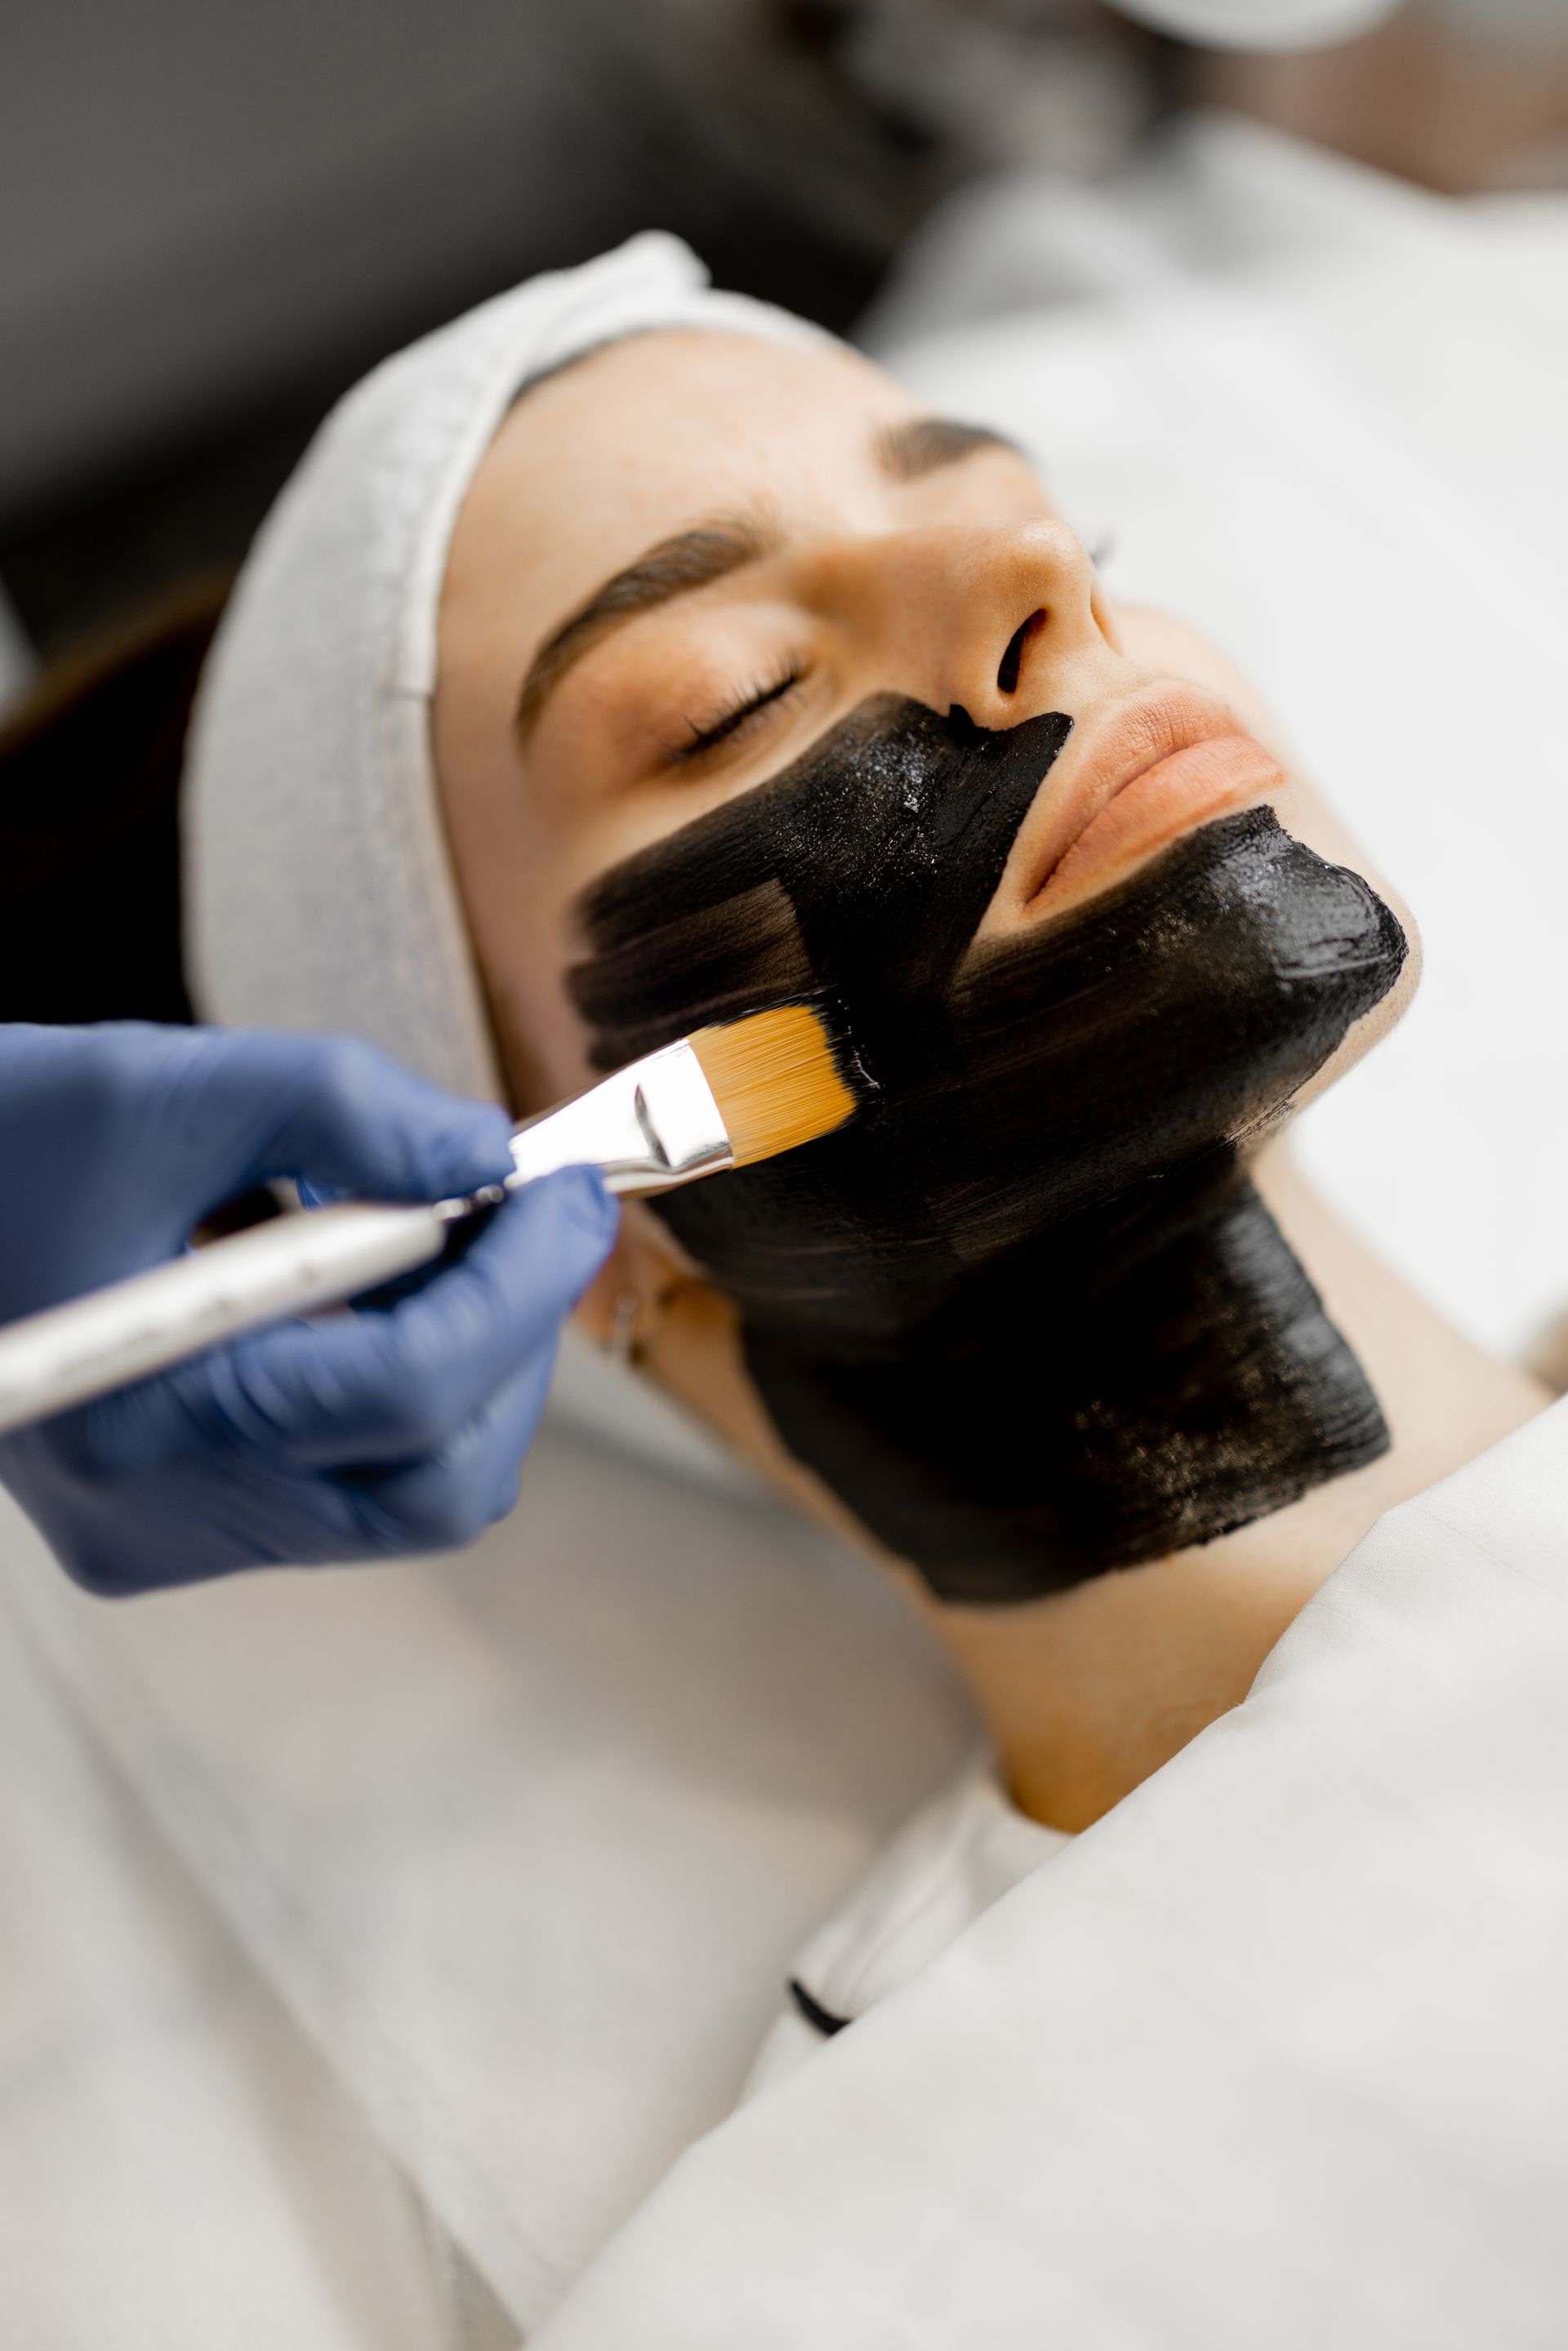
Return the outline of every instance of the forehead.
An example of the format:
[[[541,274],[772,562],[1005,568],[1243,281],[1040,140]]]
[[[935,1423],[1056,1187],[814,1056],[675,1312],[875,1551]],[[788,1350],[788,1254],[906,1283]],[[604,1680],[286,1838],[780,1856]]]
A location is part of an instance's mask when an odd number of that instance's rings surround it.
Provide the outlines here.
[[[777,450],[794,449],[803,440],[856,445],[877,422],[913,412],[916,404],[887,375],[858,354],[835,344],[789,345],[739,333],[686,330],[634,336],[593,353],[523,393],[500,430],[494,452],[522,473],[570,456],[641,471],[700,463],[705,486],[739,462],[750,471]]]
[[[805,520],[815,507],[836,512],[873,486],[873,440],[878,424],[918,413],[918,403],[867,360],[835,346],[793,347],[738,334],[683,331],[634,337],[591,355],[524,392],[508,414],[476,473],[455,534],[448,586],[506,580],[515,594],[525,565],[530,600],[558,611],[650,544],[718,509],[766,505]]]

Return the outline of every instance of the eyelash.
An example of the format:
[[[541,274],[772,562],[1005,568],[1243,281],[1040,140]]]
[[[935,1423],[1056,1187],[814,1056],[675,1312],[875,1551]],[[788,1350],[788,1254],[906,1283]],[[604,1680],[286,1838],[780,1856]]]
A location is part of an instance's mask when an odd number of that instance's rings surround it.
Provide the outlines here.
[[[689,738],[675,748],[673,756],[678,760],[695,759],[735,737],[755,715],[786,698],[800,682],[804,672],[799,664],[792,661],[782,674],[768,684],[749,690],[700,726],[688,720]]]

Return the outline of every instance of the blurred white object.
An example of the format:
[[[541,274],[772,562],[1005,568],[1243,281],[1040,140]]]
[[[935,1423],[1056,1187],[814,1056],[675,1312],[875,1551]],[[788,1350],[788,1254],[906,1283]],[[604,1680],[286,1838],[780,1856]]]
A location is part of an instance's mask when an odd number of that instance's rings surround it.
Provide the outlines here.
[[[1124,16],[1196,44],[1246,50],[1292,49],[1324,46],[1359,37],[1395,15],[1404,0],[1113,0]]]
[[[862,0],[848,13],[837,62],[848,79],[875,108],[919,127],[946,158],[944,186],[969,180],[977,172],[1049,158],[1053,169],[1068,173],[1098,174],[1123,163],[1149,119],[1152,94],[1119,29],[1070,0]]]

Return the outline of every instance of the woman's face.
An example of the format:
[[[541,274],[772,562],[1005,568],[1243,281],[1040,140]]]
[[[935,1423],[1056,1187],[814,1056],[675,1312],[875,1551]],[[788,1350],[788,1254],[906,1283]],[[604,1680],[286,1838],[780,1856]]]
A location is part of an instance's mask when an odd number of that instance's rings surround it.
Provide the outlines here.
[[[691,1028],[810,993],[839,1006],[877,1092],[844,1130],[784,1159],[667,1196],[623,1238],[618,1282],[641,1301],[650,1285],[627,1254],[646,1247],[661,1314],[649,1368],[765,1453],[767,1426],[877,1541],[946,1600],[984,1605],[1031,1597],[1210,1540],[1376,1458],[1389,1439],[1375,1397],[1249,1181],[1244,1155],[1393,1013],[1410,968],[1398,924],[1345,860],[1325,816],[1289,778],[1248,690],[1210,646],[1167,619],[1110,608],[1083,549],[1012,447],[923,413],[878,371],[847,352],[687,332],[626,341],[532,389],[492,444],[457,522],[443,603],[434,746],[456,864],[517,1108],[533,1109]],[[739,1416],[715,1409],[717,1361]]]
[[[977,935],[999,943],[1082,908],[1196,825],[1267,801],[1288,831],[1330,858],[1354,862],[1324,810],[1285,772],[1266,716],[1223,655],[1171,618],[1109,604],[1082,544],[1056,514],[1025,459],[1002,441],[928,416],[877,368],[841,350],[786,348],[742,336],[684,332],[641,337],[600,352],[529,391],[504,424],[476,475],[455,532],[441,611],[434,746],[453,853],[517,1108],[534,1109],[575,1089],[591,1075],[587,1035],[564,983],[582,947],[572,909],[585,887],[622,861],[778,774],[868,699],[890,694],[997,730],[1055,711],[1074,724],[1019,829]],[[1395,1016],[1415,978],[1408,974],[1323,1068],[1322,1084]]]

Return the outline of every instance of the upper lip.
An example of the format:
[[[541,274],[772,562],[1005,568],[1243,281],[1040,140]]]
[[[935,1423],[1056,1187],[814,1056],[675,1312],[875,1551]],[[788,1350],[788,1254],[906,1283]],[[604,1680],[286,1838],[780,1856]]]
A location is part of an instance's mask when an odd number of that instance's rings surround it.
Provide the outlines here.
[[[1133,696],[1087,730],[1077,726],[1047,776],[1015,839],[1004,887],[1017,874],[1019,898],[1025,902],[1037,896],[1090,824],[1122,789],[1171,755],[1207,740],[1247,732],[1226,704],[1191,685],[1163,684]]]

